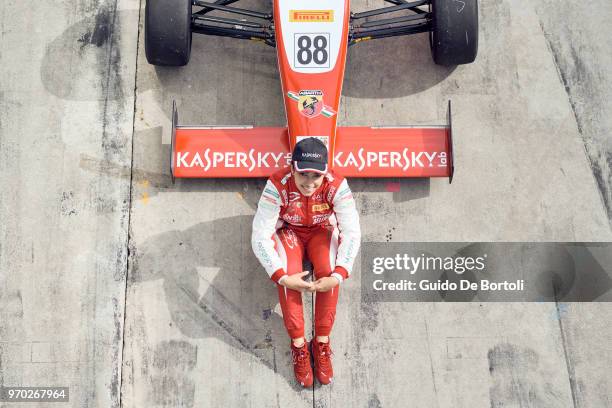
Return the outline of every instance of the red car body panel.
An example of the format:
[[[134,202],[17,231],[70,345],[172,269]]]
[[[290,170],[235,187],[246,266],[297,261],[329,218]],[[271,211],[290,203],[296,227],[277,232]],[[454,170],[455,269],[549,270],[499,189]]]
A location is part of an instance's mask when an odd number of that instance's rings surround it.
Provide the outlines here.
[[[301,1],[309,8],[301,11],[303,16],[311,15],[315,12],[324,13],[326,12],[332,16],[325,23],[313,22],[299,22],[302,31],[311,38],[330,38],[330,42],[339,42],[338,47],[329,47],[330,54],[337,48],[335,59],[329,54],[328,59],[335,62],[329,71],[312,73],[307,70],[319,70],[315,68],[305,68],[300,72],[291,67],[298,57],[296,51],[290,56],[285,42],[299,38],[299,34],[286,35],[283,25],[286,15],[297,12],[298,1],[294,2],[289,6],[283,7],[288,1],[274,0],[274,16],[278,64],[288,125],[289,144],[292,149],[300,136],[320,136],[328,138],[328,149],[330,157],[330,163],[334,152],[334,143],[336,135],[336,125],[342,86],[344,78],[348,40],[350,10],[348,0],[341,2],[336,1],[342,8],[342,13],[328,13],[334,10],[329,5],[323,10],[312,10],[313,2]],[[299,101],[294,98],[304,91],[318,91],[322,93],[321,112],[309,117],[301,112]],[[319,32],[318,28],[329,25],[340,26],[341,36],[330,35],[323,37],[326,33],[324,28]],[[328,107],[329,116],[322,110]],[[314,24],[318,25],[314,30],[309,26]]]
[[[287,127],[193,127],[177,126],[178,116],[174,105],[172,120],[172,149],[171,168],[172,176],[180,178],[267,177],[280,168],[289,165],[291,151],[296,142],[305,137],[318,137],[328,146],[330,167],[345,177],[453,177],[452,134],[450,120],[450,102],[447,125],[440,126],[383,128],[361,127],[337,127],[337,118],[346,63],[350,19],[349,1],[309,0],[274,0],[273,7],[278,65],[287,119]]]

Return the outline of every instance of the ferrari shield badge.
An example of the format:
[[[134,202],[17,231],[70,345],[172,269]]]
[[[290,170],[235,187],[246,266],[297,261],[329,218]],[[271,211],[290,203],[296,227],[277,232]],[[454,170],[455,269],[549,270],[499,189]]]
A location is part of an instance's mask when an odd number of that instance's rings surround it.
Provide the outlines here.
[[[322,115],[326,117],[331,117],[337,113],[328,106],[324,105],[323,100],[323,92],[319,90],[302,90],[297,93],[295,92],[288,92],[288,97],[297,102],[299,112],[303,115],[309,118],[318,117],[316,116]]]

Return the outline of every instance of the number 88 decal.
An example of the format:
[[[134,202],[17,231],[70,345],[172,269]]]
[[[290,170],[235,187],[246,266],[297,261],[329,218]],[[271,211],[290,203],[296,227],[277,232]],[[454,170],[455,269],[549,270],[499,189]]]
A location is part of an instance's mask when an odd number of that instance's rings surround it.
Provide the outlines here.
[[[294,58],[295,67],[303,67],[324,68],[329,67],[329,33],[323,33],[309,34],[301,33],[299,34],[295,34],[295,60]]]

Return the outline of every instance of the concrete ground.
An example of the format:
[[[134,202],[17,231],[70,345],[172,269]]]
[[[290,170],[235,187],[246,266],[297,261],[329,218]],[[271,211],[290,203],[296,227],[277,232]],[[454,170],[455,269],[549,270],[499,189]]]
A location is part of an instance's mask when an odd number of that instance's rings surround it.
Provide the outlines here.
[[[610,303],[363,303],[360,299],[360,266],[342,287],[332,340],[336,377],[333,385],[301,390],[293,382],[288,344],[274,288],[250,249],[250,226],[264,180],[170,180],[168,166],[171,100],[177,100],[182,124],[281,126],[285,119],[273,48],[245,41],[194,36],[191,64],[181,69],[154,68],[145,62],[142,33],[144,0],[54,0],[35,4],[4,0],[0,12],[0,386],[70,386],[70,407],[269,407],[612,407]],[[612,241],[610,184],[612,67],[609,24],[612,8],[607,1],[480,0],[480,52],[476,63],[451,70],[432,65],[425,35],[366,42],[350,48],[339,125],[386,125],[443,121],[446,100],[453,99],[456,160],[456,177],[450,187],[445,180],[401,180],[401,192],[386,192],[385,180],[350,179],[360,213],[364,241]],[[355,0],[354,11],[383,5]],[[34,406],[38,404],[0,403],[0,407]]]

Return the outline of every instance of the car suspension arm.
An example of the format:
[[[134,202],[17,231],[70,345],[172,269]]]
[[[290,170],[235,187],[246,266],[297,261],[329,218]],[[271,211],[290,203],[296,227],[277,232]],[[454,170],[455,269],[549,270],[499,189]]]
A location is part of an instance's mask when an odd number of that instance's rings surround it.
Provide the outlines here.
[[[219,36],[260,41],[275,47],[275,41],[272,23],[272,14],[227,6],[239,0],[217,0],[213,3],[199,0],[192,0],[192,5],[203,7],[202,9],[192,14],[192,32],[201,34]],[[216,16],[207,16],[206,14],[214,10],[256,18],[269,21],[268,25],[255,21],[248,21],[244,19],[239,19]]]
[[[425,20],[430,17],[427,12],[426,14],[417,14],[392,18],[376,20],[366,22],[359,25],[359,28],[368,28],[377,26],[388,25],[407,22],[411,22],[421,20]]]
[[[272,20],[272,13],[263,13],[255,11],[239,8],[231,7],[224,5],[220,3],[209,3],[204,1],[198,0],[193,0],[192,4],[198,6],[237,14],[263,19],[270,21]]]
[[[200,10],[192,14],[193,17],[200,16],[208,13],[214,10],[213,8],[212,8],[205,7]],[[222,5],[228,5],[236,2],[240,0],[217,0],[213,3],[215,4]],[[192,5],[196,5],[194,4],[192,3]]]
[[[354,13],[350,16],[352,20],[360,19],[373,16],[382,14],[395,12],[408,9],[411,10],[422,5],[429,4],[429,0],[422,0],[411,2],[406,2],[399,0],[395,0],[398,2],[402,2],[394,6],[380,8],[358,13]]]
[[[422,0],[409,2],[405,0],[384,0],[396,5],[389,7],[385,7],[364,12],[351,14],[351,22],[349,34],[349,45],[353,45],[361,41],[388,37],[408,35],[430,31],[431,27],[431,14],[417,7],[430,4],[430,0]],[[409,10],[415,14],[372,20],[353,25],[353,22],[365,18],[389,13],[393,13],[402,10]]]
[[[430,31],[431,22],[424,22],[424,23],[405,25],[407,26],[402,26],[386,28],[372,29],[365,29],[352,32],[349,39],[349,46],[362,41],[390,37],[407,35],[426,32]]]
[[[384,0],[384,1],[397,5],[403,4],[408,2],[405,0]],[[417,7],[419,7],[420,6],[417,6],[410,8],[410,10],[418,14],[426,13],[427,12],[421,9]],[[426,4],[431,4],[431,0],[430,0],[426,2],[428,3]],[[236,1],[238,0],[234,0],[232,1]]]
[[[245,27],[262,29],[266,28],[262,24],[255,22],[227,18],[214,16],[197,16],[194,18],[198,21],[205,21],[223,24],[227,24],[236,27]]]
[[[231,27],[226,27],[215,25],[192,23],[192,32],[200,34],[227,37],[265,42],[263,43],[275,47],[275,41],[274,34],[270,32],[265,28],[258,31],[249,29],[244,27],[256,28],[245,24],[243,22],[239,22],[243,25],[236,24]]]

